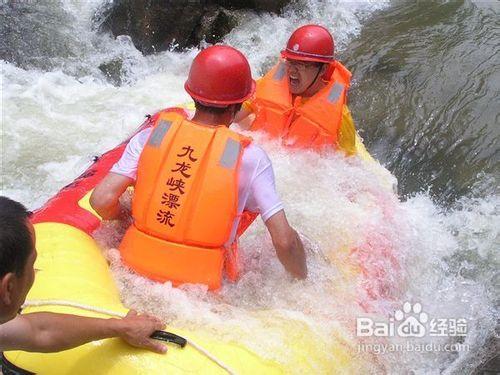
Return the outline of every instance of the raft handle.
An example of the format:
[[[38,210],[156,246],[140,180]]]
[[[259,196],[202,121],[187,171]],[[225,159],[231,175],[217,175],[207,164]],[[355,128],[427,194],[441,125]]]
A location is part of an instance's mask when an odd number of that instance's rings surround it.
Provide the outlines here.
[[[183,348],[185,347],[187,343],[186,339],[170,332],[157,330],[150,337],[157,340],[174,343],[178,345]]]

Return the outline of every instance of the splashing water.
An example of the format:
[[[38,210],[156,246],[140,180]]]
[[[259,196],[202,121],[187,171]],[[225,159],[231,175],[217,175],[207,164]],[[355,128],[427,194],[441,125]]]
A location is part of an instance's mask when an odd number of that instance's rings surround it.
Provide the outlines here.
[[[343,342],[360,362],[368,361],[372,372],[460,373],[474,369],[492,350],[488,345],[499,317],[496,309],[500,215],[500,198],[496,195],[481,195],[482,187],[497,183],[489,176],[479,177],[476,186],[453,206],[444,208],[435,203],[426,191],[399,202],[385,182],[390,178],[382,167],[340,155],[331,155],[321,158],[311,153],[292,154],[260,136],[251,135],[268,151],[275,170],[277,185],[291,223],[301,234],[307,247],[310,276],[305,282],[290,281],[277,260],[263,223],[256,222],[240,241],[243,275],[237,284],[226,283],[220,293],[210,293],[200,286],[173,287],[151,282],[132,273],[122,266],[116,248],[124,231],[124,223],[107,223],[94,235],[102,245],[126,305],[161,316],[173,325],[193,329],[204,326],[222,341],[237,340],[263,357],[278,360],[289,359],[287,341],[302,339],[293,335],[293,329],[306,327],[323,359],[329,357],[327,350],[335,342]],[[182,86],[196,49],[181,53],[165,52],[152,56],[142,56],[127,37],[112,38],[94,33],[89,20],[101,0],[91,2],[63,1],[55,14],[55,4],[33,4],[35,12],[21,16],[36,19],[42,14],[64,23],[56,35],[63,41],[48,51],[42,39],[38,57],[25,55],[22,64],[2,63],[2,138],[2,193],[35,208],[83,171],[93,155],[106,151],[132,132],[145,114],[188,100]],[[361,31],[364,20],[376,11],[388,7],[388,2],[370,1],[351,2],[310,0],[292,2],[280,16],[244,14],[238,27],[225,38],[227,42],[241,49],[248,55],[255,75],[261,74],[273,63],[291,31],[300,24],[320,22],[329,26],[341,51]],[[393,352],[377,355],[373,351],[357,353],[358,343],[399,343],[398,338],[361,338],[356,336],[356,317],[385,321],[406,302],[419,303],[429,318],[466,318],[468,325],[467,337],[425,337],[411,342],[455,343],[462,342],[469,345],[469,351]],[[98,68],[99,64],[119,58],[124,62],[121,70],[122,86],[112,86]],[[45,30],[47,38],[54,37],[52,30]]]
[[[398,220],[398,202],[391,190],[382,184],[388,176],[385,170],[356,158],[349,158],[336,154],[321,159],[315,153],[291,154],[272,142],[265,143],[276,170],[279,191],[283,191],[283,198],[290,221],[298,228],[304,238],[309,255],[309,276],[307,281],[295,282],[290,279],[277,259],[270,239],[263,225],[259,222],[241,240],[242,277],[237,284],[226,283],[219,293],[213,293],[200,286],[184,286],[174,289],[169,282],[162,285],[137,276],[122,266],[116,248],[124,228],[122,224],[112,223],[106,224],[94,235],[105,249],[118,285],[126,304],[161,316],[173,325],[195,330],[200,327],[210,330],[220,340],[241,342],[263,357],[279,361],[292,357],[287,348],[291,326],[306,327],[312,341],[317,342],[318,351],[327,358],[334,342],[339,341],[347,343],[353,340],[353,317],[366,310],[376,311],[391,305],[399,291],[399,286],[387,279],[357,276],[356,264],[349,256],[349,249],[356,247],[360,253],[380,254],[379,258],[364,262],[365,269],[389,269],[387,258],[382,256],[384,252],[392,252],[385,246],[394,244],[397,238],[394,228]],[[394,254],[394,258],[400,259],[400,255]]]
[[[369,353],[356,352],[357,345],[382,342],[380,338],[365,341],[356,336],[356,317],[369,317],[375,320],[387,320],[406,301],[419,302],[431,318],[467,318],[469,334],[465,342],[471,350],[466,353],[389,353],[371,358],[374,373],[385,371],[398,373],[412,369],[425,373],[439,367],[444,368],[473,358],[477,366],[480,356],[479,349],[495,326],[495,315],[491,303],[493,291],[467,277],[462,270],[451,269],[447,260],[456,256],[465,238],[472,247],[481,238],[482,256],[492,258],[500,221],[497,210],[491,208],[499,201],[485,203],[482,210],[473,209],[475,202],[463,199],[464,210],[443,212],[425,195],[419,195],[401,204],[387,187],[385,169],[357,159],[334,155],[320,158],[313,153],[291,154],[273,143],[256,139],[265,145],[275,167],[277,181],[290,221],[302,233],[308,254],[309,278],[301,283],[291,281],[277,260],[270,239],[262,223],[254,224],[241,240],[242,276],[237,284],[226,283],[219,293],[212,293],[199,286],[172,287],[170,283],[155,283],[136,275],[122,265],[117,247],[125,226],[116,223],[104,225],[95,235],[104,248],[126,305],[157,314],[174,326],[194,329],[201,327],[208,329],[220,340],[242,342],[261,356],[278,361],[291,358],[286,349],[290,328],[296,324],[307,327],[314,340],[323,344],[316,347],[325,357],[336,340],[346,343],[357,362]],[[463,342],[457,337],[426,337],[419,342],[443,345]],[[456,225],[464,222],[463,214],[478,225],[474,228],[460,228]],[[401,343],[397,338],[387,338],[386,345]]]

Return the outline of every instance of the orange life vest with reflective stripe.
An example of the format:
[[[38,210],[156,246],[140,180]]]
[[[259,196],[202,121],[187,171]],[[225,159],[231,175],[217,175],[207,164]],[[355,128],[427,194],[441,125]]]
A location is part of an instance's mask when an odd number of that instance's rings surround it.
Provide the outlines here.
[[[337,146],[338,134],[342,119],[342,110],[346,102],[347,91],[350,84],[351,73],[340,63],[336,61],[329,67],[333,72],[327,85],[304,103],[301,97],[297,97],[292,102],[292,96],[289,90],[289,83],[285,68],[285,63],[281,61],[257,83],[255,98],[253,102],[256,117],[251,127],[252,130],[264,130],[272,136],[282,138],[284,145],[306,148],[320,149],[327,145]]]
[[[250,143],[250,139],[242,136],[223,126],[205,126],[192,123],[177,113],[160,113],[139,160],[132,210],[134,221],[121,243],[120,249],[124,262],[139,273],[158,281],[172,281],[174,285],[185,283],[204,283],[211,289],[220,288],[224,263],[231,279],[237,277],[235,249],[225,249],[237,216],[238,196],[238,172],[244,148]]]

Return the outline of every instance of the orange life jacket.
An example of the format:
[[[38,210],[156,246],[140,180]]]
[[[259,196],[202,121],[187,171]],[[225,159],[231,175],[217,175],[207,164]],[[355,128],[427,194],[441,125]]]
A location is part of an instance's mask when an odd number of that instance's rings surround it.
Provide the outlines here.
[[[232,248],[226,249],[237,214],[238,198],[238,173],[243,150],[252,141],[222,126],[202,126],[186,120],[182,115],[169,112],[160,114],[140,157],[132,209],[134,221],[122,241],[120,249],[124,262],[139,273],[158,281],[172,281],[174,285],[185,283],[202,283],[208,285],[210,290],[220,288],[224,263],[229,277],[234,280],[237,276],[236,259],[236,241]]]
[[[285,145],[303,148],[320,149],[327,145],[337,146],[338,134],[342,119],[342,109],[346,102],[346,96],[350,83],[351,74],[342,64],[337,61],[331,64],[329,71],[333,71],[326,86],[304,103],[301,97],[296,97],[292,103],[292,96],[289,90],[289,82],[286,72],[285,62],[281,61],[262,78],[257,83],[255,98],[253,102],[256,117],[251,127],[252,130],[264,130],[272,136],[281,138]]]

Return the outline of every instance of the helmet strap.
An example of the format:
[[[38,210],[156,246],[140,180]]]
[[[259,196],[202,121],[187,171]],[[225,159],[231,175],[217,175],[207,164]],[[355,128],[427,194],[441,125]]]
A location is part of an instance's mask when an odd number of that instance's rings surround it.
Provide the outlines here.
[[[323,66],[324,65],[320,65],[316,74],[314,78],[310,84],[304,91],[305,92],[309,90],[316,82],[318,78],[320,73]]]
[[[322,79],[326,81],[330,81],[331,78],[335,70],[335,62],[333,62],[328,64],[328,67],[325,72],[323,76],[322,75]]]

